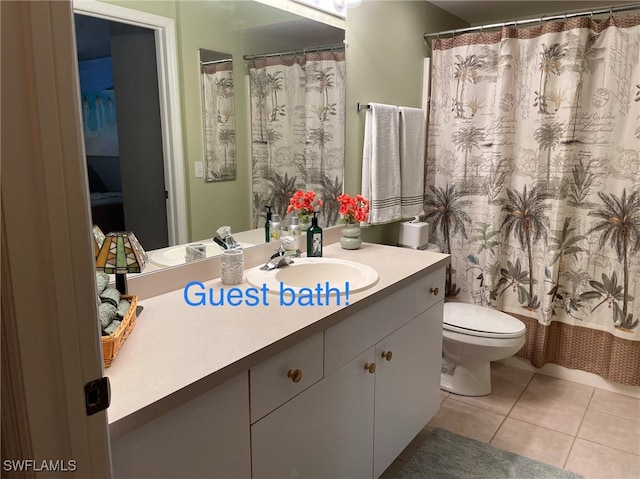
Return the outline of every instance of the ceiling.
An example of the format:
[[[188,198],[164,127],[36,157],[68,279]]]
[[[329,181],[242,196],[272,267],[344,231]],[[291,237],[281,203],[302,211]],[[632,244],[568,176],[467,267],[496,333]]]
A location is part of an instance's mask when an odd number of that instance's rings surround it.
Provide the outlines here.
[[[428,0],[433,4],[468,22],[473,26],[530,18],[573,12],[580,12],[589,10],[630,3],[638,3],[638,0],[594,0],[572,1],[542,1],[520,0],[503,1],[481,0],[462,1],[454,0]]]
[[[639,0],[597,0],[567,1],[563,0],[547,1],[516,0],[504,1],[481,0],[428,0],[429,2],[447,11],[472,25],[481,25],[528,18],[537,18],[542,16],[595,9],[628,3],[638,3]],[[287,43],[297,44],[297,48],[341,43],[344,36],[343,31],[325,24],[300,17],[294,20],[243,30],[244,35],[260,35]],[[79,60],[109,55],[109,21],[76,15],[76,33],[78,40]]]

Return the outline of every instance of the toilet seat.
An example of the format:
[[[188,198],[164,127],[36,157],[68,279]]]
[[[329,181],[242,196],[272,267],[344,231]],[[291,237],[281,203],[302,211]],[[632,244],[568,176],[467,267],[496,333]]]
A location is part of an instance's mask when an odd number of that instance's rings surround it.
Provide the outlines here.
[[[482,337],[493,338],[515,338],[523,335],[526,330],[524,323],[517,319],[507,314],[490,308],[464,303],[450,303],[444,304],[444,315],[443,326],[445,330],[454,331],[459,333]]]

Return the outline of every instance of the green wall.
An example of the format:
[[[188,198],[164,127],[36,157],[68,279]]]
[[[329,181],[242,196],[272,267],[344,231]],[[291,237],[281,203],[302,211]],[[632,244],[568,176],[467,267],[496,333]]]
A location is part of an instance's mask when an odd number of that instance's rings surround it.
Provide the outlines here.
[[[361,183],[365,113],[356,111],[356,102],[372,102],[422,108],[423,60],[430,52],[423,38],[424,32],[434,32],[467,26],[468,24],[427,2],[395,0],[365,0],[356,9],[349,11],[347,18],[347,88],[346,92],[347,110],[346,120],[347,124],[345,192],[351,194],[360,193]],[[398,223],[376,226],[363,229],[363,240],[395,245],[397,241]]]

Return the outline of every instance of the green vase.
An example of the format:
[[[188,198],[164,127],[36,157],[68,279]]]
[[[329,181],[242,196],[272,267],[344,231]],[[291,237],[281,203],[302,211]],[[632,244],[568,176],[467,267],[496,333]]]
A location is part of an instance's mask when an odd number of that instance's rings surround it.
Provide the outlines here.
[[[350,224],[346,224],[342,230],[342,235],[340,239],[340,243],[343,249],[354,250],[359,249],[362,243],[361,236],[361,230],[359,225],[352,223],[348,223]]]
[[[311,222],[310,215],[306,214],[300,214],[299,216],[298,214],[300,231],[302,233],[306,233],[309,228],[310,228],[311,224]]]

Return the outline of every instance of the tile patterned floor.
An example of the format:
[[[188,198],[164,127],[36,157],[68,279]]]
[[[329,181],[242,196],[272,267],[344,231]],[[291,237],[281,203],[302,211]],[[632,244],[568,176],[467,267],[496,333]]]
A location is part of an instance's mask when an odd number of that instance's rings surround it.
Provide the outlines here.
[[[441,408],[436,415],[381,477],[385,479],[393,479],[411,455],[434,428],[441,427],[461,435],[488,443],[496,447],[578,473],[588,479],[640,479],[640,399],[635,398],[564,380],[533,373],[499,363],[492,363],[492,395],[473,398],[454,395],[441,391]]]

